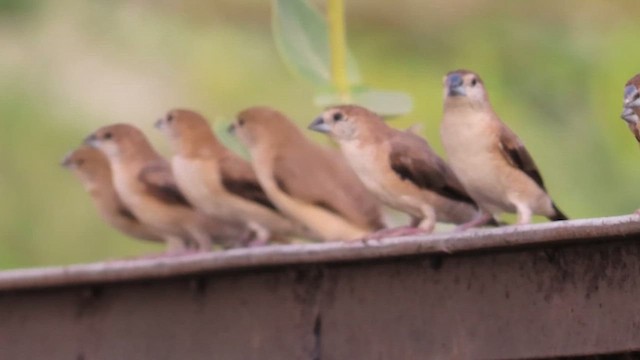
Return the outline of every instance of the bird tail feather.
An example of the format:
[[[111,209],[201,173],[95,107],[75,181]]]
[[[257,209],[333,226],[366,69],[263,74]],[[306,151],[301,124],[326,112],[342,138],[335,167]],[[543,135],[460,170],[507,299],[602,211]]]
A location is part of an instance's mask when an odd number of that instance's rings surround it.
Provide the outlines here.
[[[555,203],[552,204],[555,214],[552,216],[548,217],[548,219],[552,221],[556,221],[569,220],[569,218],[559,209]]]

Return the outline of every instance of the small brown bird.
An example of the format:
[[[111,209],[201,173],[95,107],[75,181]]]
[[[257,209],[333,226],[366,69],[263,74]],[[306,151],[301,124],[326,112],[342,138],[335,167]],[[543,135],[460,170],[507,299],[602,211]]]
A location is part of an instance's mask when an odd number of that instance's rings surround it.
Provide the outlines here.
[[[621,118],[626,121],[630,130],[634,135],[637,141],[640,142],[640,133],[638,117],[638,112],[640,109],[640,74],[637,74],[626,83],[624,91],[623,111],[621,115]]]
[[[343,241],[357,239],[383,227],[379,205],[353,172],[339,152],[322,147],[311,142],[302,133],[284,114],[267,107],[252,107],[241,112],[230,129],[248,148],[251,155],[254,169],[262,187],[278,208],[289,216],[298,220],[326,241]]]
[[[212,218],[208,218],[193,208],[177,187],[168,162],[155,151],[142,132],[136,127],[126,124],[115,124],[98,129],[86,139],[86,143],[101,150],[110,162],[115,189],[125,204],[140,221],[161,234],[171,252],[182,252],[193,245],[197,250],[204,251],[211,249],[212,242],[229,244],[243,235],[244,231],[241,227]],[[194,239],[194,244],[185,243],[184,239]]]
[[[169,112],[165,117],[158,120],[154,126],[163,132],[169,140],[174,150],[174,155],[171,160],[172,169],[178,185],[189,201],[206,214],[224,219],[243,222],[257,234],[253,244],[259,245],[268,242],[272,236],[305,236],[302,226],[285,217],[266,195],[259,183],[251,164],[228,149],[219,141],[204,117],[194,111],[177,109]]]
[[[479,216],[478,208],[447,164],[434,152],[426,141],[411,131],[401,131],[391,128],[376,114],[360,106],[348,105],[329,108],[308,127],[313,130],[328,134],[338,142],[343,154],[353,169],[368,189],[377,196],[380,201],[393,208],[407,213],[419,221],[419,232],[433,232],[436,221],[460,224],[467,223]]]
[[[151,228],[141,223],[126,206],[117,194],[112,182],[111,172],[108,160],[99,150],[83,145],[68,154],[63,160],[61,165],[70,170],[78,178],[85,190],[90,196],[94,205],[102,219],[115,228],[125,234],[135,238],[159,242],[163,241],[162,237]]]
[[[444,114],[440,131],[443,145],[451,167],[467,191],[484,212],[495,215],[505,212],[518,213],[518,224],[530,223],[532,214],[543,215],[554,221],[568,219],[554,203],[547,193],[540,173],[532,158],[519,138],[499,118],[492,108],[482,80],[477,74],[466,70],[457,70],[446,75],[444,83]]]

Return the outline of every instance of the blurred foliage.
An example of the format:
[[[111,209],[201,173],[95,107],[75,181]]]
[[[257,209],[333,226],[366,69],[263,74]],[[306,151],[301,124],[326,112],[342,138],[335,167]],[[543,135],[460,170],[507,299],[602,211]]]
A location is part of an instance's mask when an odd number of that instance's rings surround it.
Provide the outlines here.
[[[14,16],[22,14],[27,14],[33,12],[38,4],[37,0],[0,0],[0,16]]]
[[[405,115],[411,111],[413,104],[411,97],[404,92],[375,90],[363,85],[359,69],[355,59],[347,48],[343,0],[329,0],[334,5],[328,7],[324,16],[306,0],[272,0],[274,40],[282,58],[294,74],[309,81],[317,89],[314,104],[320,107],[327,107],[340,104],[349,103],[364,106],[386,117]]]
[[[328,34],[329,30],[324,16],[310,6],[309,2],[302,0],[274,0],[272,3],[274,40],[285,62],[293,71],[306,79],[320,89],[329,90],[335,86],[332,76],[331,54]],[[357,63],[349,51],[346,57],[346,72],[348,85],[360,85],[361,79]]]
[[[167,146],[151,125],[153,121],[172,107],[191,107],[207,115],[219,130],[244,107],[263,103],[281,109],[305,127],[320,111],[313,104],[314,88],[290,75],[278,56],[271,34],[269,1],[253,0],[182,1],[28,1],[0,0],[0,268],[64,264],[123,257],[162,249],[123,237],[102,223],[76,180],[56,164],[94,128],[112,122],[131,122],[139,125],[165,154]],[[520,135],[538,163],[551,194],[566,213],[575,218],[628,214],[640,206],[640,194],[636,189],[640,179],[638,146],[620,118],[623,83],[639,70],[640,49],[635,44],[640,25],[635,18],[640,6],[637,1],[574,0],[525,2],[478,0],[395,1],[349,0],[347,11],[349,45],[369,85],[405,91],[415,98],[414,112],[391,123],[401,129],[420,123],[428,140],[441,153],[439,134],[443,74],[455,68],[469,68],[481,73],[498,114]],[[221,133],[224,141],[238,150],[238,144]],[[320,142],[325,137],[309,134]],[[324,1],[313,1],[322,8]]]

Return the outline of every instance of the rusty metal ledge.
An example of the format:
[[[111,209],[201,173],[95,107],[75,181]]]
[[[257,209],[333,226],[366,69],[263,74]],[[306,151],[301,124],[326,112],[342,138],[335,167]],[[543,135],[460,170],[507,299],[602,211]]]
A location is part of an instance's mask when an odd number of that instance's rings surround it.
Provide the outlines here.
[[[236,249],[211,253],[149,259],[124,260],[57,267],[0,271],[0,291],[60,287],[78,285],[155,279],[214,272],[270,266],[280,266],[315,263],[328,263],[358,261],[386,257],[396,257],[422,254],[453,253],[492,250],[508,248],[558,245],[578,242],[601,241],[605,239],[619,239],[640,234],[640,215],[622,216],[505,227],[489,229],[477,229],[459,233],[441,233],[424,236],[411,236],[366,242],[278,245],[259,248]]]

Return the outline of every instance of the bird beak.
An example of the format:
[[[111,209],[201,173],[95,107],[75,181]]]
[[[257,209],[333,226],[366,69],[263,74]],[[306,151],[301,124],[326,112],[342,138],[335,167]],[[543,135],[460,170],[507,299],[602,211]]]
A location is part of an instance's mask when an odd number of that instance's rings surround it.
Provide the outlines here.
[[[331,130],[330,126],[326,123],[325,123],[323,118],[321,117],[317,117],[308,127],[308,129],[322,133],[329,133]]]
[[[629,85],[625,87],[624,94],[624,101],[623,106],[628,107],[640,106],[640,98],[638,90],[634,85]]]
[[[227,132],[232,135],[235,135],[235,129],[236,131],[235,123],[231,123],[227,128]]]
[[[620,116],[625,121],[630,125],[635,124],[637,124],[639,119],[638,116],[633,109],[627,107],[626,106]]]
[[[91,134],[84,139],[84,143],[92,147],[96,147],[98,142],[97,136],[95,134]]]
[[[448,96],[465,96],[466,94],[463,85],[463,77],[459,74],[455,73],[448,76],[447,80],[448,88]]]
[[[638,142],[640,142],[640,129],[638,129],[639,117],[633,109],[625,107],[622,112],[621,117],[624,121],[626,121],[630,130],[634,135]]]
[[[70,168],[72,164],[71,157],[72,152],[69,152],[62,160],[59,165],[65,168]]]
[[[160,129],[162,128],[164,124],[164,120],[163,118],[159,118],[156,122],[155,120],[154,126],[156,129]]]

